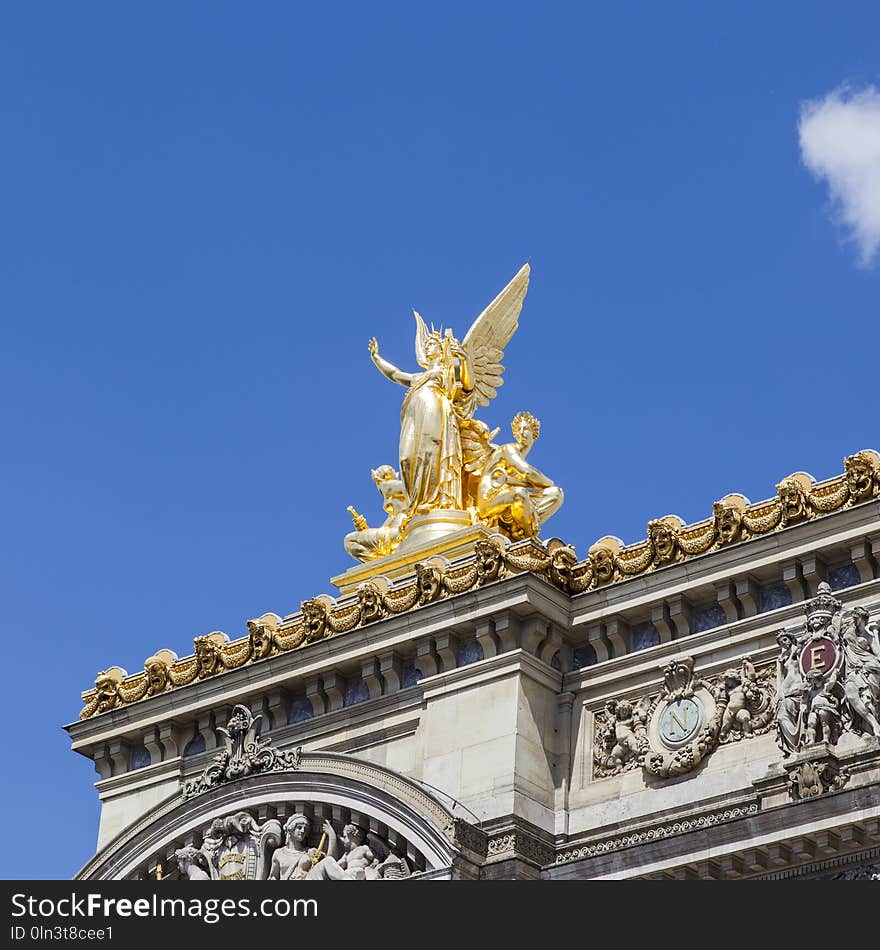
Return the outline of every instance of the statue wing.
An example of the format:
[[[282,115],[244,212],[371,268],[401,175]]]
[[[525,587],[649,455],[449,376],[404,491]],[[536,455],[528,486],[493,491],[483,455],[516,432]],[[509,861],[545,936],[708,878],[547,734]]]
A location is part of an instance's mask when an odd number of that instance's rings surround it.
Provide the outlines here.
[[[427,358],[425,352],[429,334],[426,324],[418,311],[413,310],[413,313],[416,323],[415,351],[417,364],[423,368],[427,368]]]
[[[481,420],[471,418],[462,423],[460,428],[463,459],[465,471],[475,474],[480,473],[486,462],[497,447],[492,441],[498,433],[499,429],[490,430]]]
[[[530,267],[527,262],[509,283],[475,320],[464,338],[462,344],[471,362],[474,379],[474,398],[480,406],[487,406],[502,383],[504,349],[518,327],[518,319],[528,287]]]

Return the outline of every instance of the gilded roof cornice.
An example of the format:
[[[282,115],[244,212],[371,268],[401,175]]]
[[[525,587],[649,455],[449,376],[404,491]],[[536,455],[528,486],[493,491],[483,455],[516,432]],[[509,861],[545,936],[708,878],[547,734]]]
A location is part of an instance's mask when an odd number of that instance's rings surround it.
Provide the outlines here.
[[[570,595],[579,594],[746,541],[880,497],[880,454],[873,450],[863,450],[845,458],[843,474],[817,483],[807,473],[797,472],[779,481],[774,498],[753,504],[741,494],[730,494],[714,503],[711,517],[689,525],[673,514],[650,520],[645,540],[627,546],[617,537],[605,536],[590,547],[586,558],[578,562],[574,548],[555,538],[543,543],[533,539],[511,544],[499,535],[475,542],[473,558],[450,566],[437,557],[415,566],[415,575],[392,585],[380,576],[364,582],[354,596],[338,600],[323,594],[302,602],[300,611],[282,619],[271,612],[248,622],[249,636],[230,641],[225,633],[214,632],[194,638],[194,654],[181,658],[166,648],[146,659],[144,671],[131,675],[118,666],[99,672],[93,688],[83,693],[82,720],[166,691],[179,688],[277,654],[303,648],[319,640],[347,633],[357,627],[527,571],[536,573]]]

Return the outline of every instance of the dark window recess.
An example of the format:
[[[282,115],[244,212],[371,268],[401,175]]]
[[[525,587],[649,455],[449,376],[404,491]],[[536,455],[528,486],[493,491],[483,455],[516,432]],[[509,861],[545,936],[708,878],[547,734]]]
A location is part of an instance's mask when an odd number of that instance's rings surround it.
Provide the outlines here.
[[[765,612],[787,606],[792,603],[792,596],[790,590],[784,585],[774,585],[761,588],[760,595],[760,612]]]
[[[632,652],[638,651],[652,647],[660,643],[660,637],[659,632],[653,623],[643,623],[633,627],[631,631],[631,636]]]
[[[403,675],[403,680],[402,687],[406,688],[417,684],[422,677],[421,671],[413,665],[404,666]]]
[[[206,750],[206,744],[204,736],[200,733],[197,733],[187,744],[183,751],[183,757],[189,757],[197,755]]]
[[[151,757],[149,751],[143,746],[132,748],[130,753],[129,762],[129,769],[132,770],[143,768],[151,764]]]
[[[722,607],[716,604],[696,611],[694,615],[694,632],[700,632],[725,625],[726,617]]]
[[[590,644],[585,644],[576,648],[573,653],[572,670],[577,670],[597,663],[597,656],[594,648]]]
[[[344,699],[344,706],[350,706],[362,702],[369,699],[369,691],[367,685],[361,678],[350,680],[347,684]]]
[[[828,570],[828,582],[833,591],[857,585],[861,583],[861,577],[857,568],[854,564],[850,563]]]
[[[313,718],[314,713],[311,701],[304,698],[299,698],[292,703],[289,718],[289,722],[293,724],[305,721]]]
[[[462,645],[457,651],[456,666],[461,667],[476,662],[484,658],[484,653],[481,645],[476,641],[471,641]]]

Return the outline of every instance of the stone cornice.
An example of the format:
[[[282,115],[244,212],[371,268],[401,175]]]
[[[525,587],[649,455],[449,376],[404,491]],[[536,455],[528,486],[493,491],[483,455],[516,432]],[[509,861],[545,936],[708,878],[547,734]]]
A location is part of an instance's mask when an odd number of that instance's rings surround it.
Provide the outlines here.
[[[586,624],[615,611],[652,603],[661,595],[666,598],[692,591],[696,585],[710,586],[716,582],[738,574],[777,566],[781,560],[789,560],[825,547],[830,543],[839,543],[858,539],[873,531],[880,530],[880,499],[846,509],[833,516],[833,538],[829,537],[829,518],[787,527],[768,537],[754,539],[694,557],[687,561],[667,566],[647,574],[588,592],[573,598],[571,610],[573,625]]]
[[[777,497],[752,505],[742,495],[729,495],[714,504],[712,518],[690,525],[671,515],[648,522],[648,539],[628,546],[609,536],[593,544],[586,559],[578,562],[573,548],[554,538],[545,545],[533,539],[509,546],[500,536],[476,542],[474,558],[439,568],[436,564],[416,565],[416,576],[390,586],[366,580],[355,596],[338,601],[324,594],[303,602],[301,612],[282,619],[269,614],[249,623],[251,636],[232,641],[219,631],[195,638],[195,654],[179,660],[171,651],[161,650],[145,662],[145,671],[130,676],[117,666],[98,674],[95,689],[84,692],[81,719],[109,714],[118,708],[222,675],[231,677],[238,669],[318,646],[328,636],[334,646],[342,633],[347,641],[353,631],[437,603],[455,601],[475,589],[525,571],[540,575],[565,594],[596,593],[576,612],[580,621],[606,610],[624,594],[615,588],[631,585],[633,580],[663,569],[661,584],[668,593],[676,583],[692,583],[701,570],[682,565],[723,549],[734,554],[727,561],[727,571],[738,556],[754,565],[756,553],[771,559],[782,543],[778,533],[803,523],[803,543],[819,536],[823,530],[811,524],[833,512],[853,507],[872,509],[875,521],[880,493],[880,456],[870,449],[845,458],[845,473],[817,484],[805,473],[794,473],[777,484]],[[787,557],[792,553],[791,541],[784,543]]]
[[[684,867],[702,865],[711,861],[717,868],[716,873],[700,872],[699,877],[748,877],[746,870],[734,871],[746,852],[764,852],[765,868],[781,860],[767,853],[782,848],[790,852],[794,842],[811,840],[830,831],[839,837],[847,838],[846,829],[857,829],[849,838],[857,848],[871,842],[880,845],[880,785],[874,782],[829,793],[796,803],[788,803],[762,809],[753,794],[724,806],[591,840],[578,845],[562,844],[557,853],[555,868],[548,868],[550,878],[585,877],[596,879],[672,876]],[[798,862],[783,858],[780,865]],[[816,843],[809,844],[816,854]]]
[[[107,741],[127,731],[133,732],[172,720],[188,721],[201,712],[247,700],[257,692],[265,693],[331,670],[342,665],[353,664],[428,636],[451,631],[467,616],[469,624],[508,611],[525,614],[539,613],[565,626],[568,622],[567,596],[533,573],[524,573],[484,587],[479,592],[437,602],[406,614],[389,618],[339,637],[319,641],[304,649],[292,651],[251,663],[221,675],[198,681],[198,688],[179,687],[136,702],[117,707],[104,714],[66,725],[75,749]],[[366,710],[374,702],[397,702],[393,697],[383,697],[359,704],[358,709]],[[347,707],[344,715],[350,718],[352,710]],[[324,713],[323,719],[337,714]]]
[[[777,631],[802,618],[805,605],[801,602],[789,605],[660,644],[647,649],[612,658],[566,674],[563,688],[588,698],[591,705],[601,705],[601,700],[610,695],[628,698],[639,693],[646,686],[659,679],[659,668],[672,657],[684,652],[694,658],[701,675],[712,675],[719,672],[734,660],[748,654],[755,665],[773,661],[779,653],[775,635]],[[869,607],[880,601],[880,579],[837,591],[835,595],[847,606],[858,604]]]

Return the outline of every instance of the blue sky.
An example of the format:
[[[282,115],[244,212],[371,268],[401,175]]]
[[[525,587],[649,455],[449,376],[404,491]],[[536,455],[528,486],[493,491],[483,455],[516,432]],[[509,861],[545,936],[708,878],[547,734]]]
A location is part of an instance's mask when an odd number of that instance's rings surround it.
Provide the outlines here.
[[[367,340],[375,334],[386,358],[413,369],[413,309],[460,332],[528,258],[533,276],[518,332],[508,349],[506,384],[481,418],[503,427],[520,408],[540,416],[543,431],[530,459],[566,489],[566,503],[546,528],[584,552],[602,534],[639,541],[650,518],[672,513],[696,521],[730,490],[762,500],[781,477],[800,469],[822,478],[841,472],[843,455],[879,444],[877,375],[880,284],[869,208],[849,186],[877,172],[868,158],[849,179],[837,176],[838,133],[823,126],[806,167],[798,131],[805,104],[880,86],[880,12],[874,3],[383,4],[203,3],[117,4],[6,4],[0,12],[0,209],[0,365],[4,542],[0,566],[7,705],[16,715],[3,734],[9,774],[0,794],[13,815],[11,877],[69,877],[94,853],[98,808],[91,763],[72,753],[61,724],[74,720],[96,672],[116,663],[134,672],[160,646],[187,655],[194,636],[216,629],[241,637],[247,617],[292,611],[350,563],[341,546],[351,503],[374,519],[379,513],[369,468],[396,460],[400,390],[379,376],[368,359]]]

